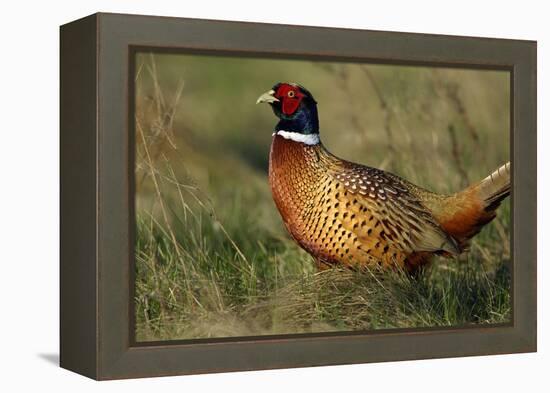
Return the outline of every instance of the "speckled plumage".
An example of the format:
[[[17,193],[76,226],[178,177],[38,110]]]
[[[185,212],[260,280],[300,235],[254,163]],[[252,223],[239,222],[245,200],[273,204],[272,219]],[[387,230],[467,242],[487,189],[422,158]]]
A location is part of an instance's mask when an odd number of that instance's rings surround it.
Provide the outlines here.
[[[310,146],[274,135],[270,155],[269,178],[274,200],[287,229],[295,240],[316,259],[320,267],[332,264],[341,264],[352,267],[380,265],[384,267],[399,266],[411,269],[428,262],[433,254],[458,254],[465,248],[468,239],[478,231],[479,227],[494,217],[493,211],[487,212],[477,209],[475,218],[467,229],[460,228],[452,234],[446,232],[445,227],[451,228],[456,215],[464,213],[462,208],[454,212],[446,207],[447,203],[454,202],[455,206],[464,206],[466,210],[472,209],[469,203],[465,203],[464,196],[455,195],[446,197],[426,191],[392,174],[373,168],[341,160],[331,154],[320,144]]]

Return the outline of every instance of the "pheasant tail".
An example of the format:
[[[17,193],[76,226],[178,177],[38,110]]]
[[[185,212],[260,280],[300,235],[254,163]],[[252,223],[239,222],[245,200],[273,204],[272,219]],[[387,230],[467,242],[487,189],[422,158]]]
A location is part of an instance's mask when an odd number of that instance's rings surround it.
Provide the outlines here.
[[[508,162],[500,167],[480,182],[472,187],[476,189],[479,196],[486,204],[485,209],[489,211],[494,211],[498,206],[502,200],[510,194],[510,163]]]
[[[468,247],[468,241],[480,231],[482,227],[494,219],[496,215],[496,211],[502,200],[510,194],[510,163],[508,162],[500,167],[484,179],[460,192],[445,199],[444,204],[438,215],[439,221],[446,232],[456,239],[461,249],[464,250]]]

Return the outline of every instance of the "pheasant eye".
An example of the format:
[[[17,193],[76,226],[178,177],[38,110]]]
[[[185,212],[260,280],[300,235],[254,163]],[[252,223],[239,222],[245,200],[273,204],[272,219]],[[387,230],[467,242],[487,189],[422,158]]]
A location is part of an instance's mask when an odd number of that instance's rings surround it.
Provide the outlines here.
[[[287,95],[289,98],[293,98],[295,96],[295,92],[291,90],[289,91],[288,91]]]

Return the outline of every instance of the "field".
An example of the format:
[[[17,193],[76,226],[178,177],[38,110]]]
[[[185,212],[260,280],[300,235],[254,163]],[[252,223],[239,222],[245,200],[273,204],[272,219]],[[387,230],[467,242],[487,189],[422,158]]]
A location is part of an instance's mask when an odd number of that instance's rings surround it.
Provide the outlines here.
[[[312,259],[289,238],[273,203],[267,181],[267,163],[271,136],[276,120],[269,107],[253,105],[258,96],[279,81],[295,81],[307,87],[319,103],[321,137],[326,147],[337,156],[393,172],[425,188],[442,193],[452,193],[484,177],[509,159],[509,76],[506,72],[378,65],[319,63],[305,61],[140,53],[136,59],[136,173],[136,278],[135,289],[136,339],[140,341],[399,328],[470,325],[508,322],[511,316],[510,205],[509,199],[500,207],[498,217],[473,240],[470,251],[457,259],[437,258],[431,266],[412,277],[404,272],[354,271],[338,268],[317,272]]]

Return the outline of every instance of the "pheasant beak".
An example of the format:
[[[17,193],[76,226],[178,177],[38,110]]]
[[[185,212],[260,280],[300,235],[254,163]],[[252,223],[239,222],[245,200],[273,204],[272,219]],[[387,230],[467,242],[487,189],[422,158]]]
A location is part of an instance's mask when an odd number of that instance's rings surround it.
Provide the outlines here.
[[[274,96],[275,92],[274,90],[271,90],[263,94],[257,99],[256,104],[263,103],[268,103],[279,102],[279,99],[278,99]]]

